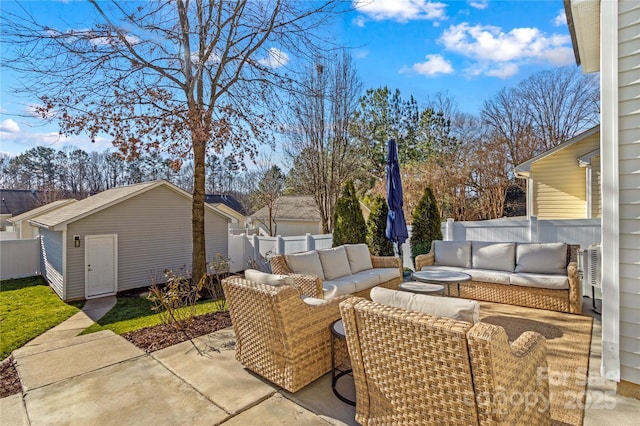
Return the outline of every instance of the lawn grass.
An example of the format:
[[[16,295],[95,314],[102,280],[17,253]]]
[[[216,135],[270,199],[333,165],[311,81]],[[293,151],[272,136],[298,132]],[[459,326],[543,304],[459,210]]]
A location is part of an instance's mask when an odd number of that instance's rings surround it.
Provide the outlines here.
[[[84,302],[66,303],[61,300],[48,285],[41,276],[0,281],[0,360],[5,359],[14,350],[75,314],[82,306]]]
[[[144,328],[162,324],[161,315],[152,311],[153,303],[145,297],[119,297],[115,306],[104,316],[91,326],[81,333],[86,334],[104,330],[110,330],[117,334],[122,334]],[[221,310],[220,302],[209,300],[205,300],[198,303],[196,307],[196,315],[203,315]]]

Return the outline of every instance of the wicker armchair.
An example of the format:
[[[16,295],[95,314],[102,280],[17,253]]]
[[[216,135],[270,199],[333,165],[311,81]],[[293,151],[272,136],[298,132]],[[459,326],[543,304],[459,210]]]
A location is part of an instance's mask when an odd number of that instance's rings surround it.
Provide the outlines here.
[[[291,392],[295,392],[331,370],[330,333],[329,327],[332,322],[340,318],[339,303],[345,298],[337,298],[317,306],[309,305],[303,302],[296,288],[289,286],[278,287],[262,284],[236,277],[223,279],[222,284],[230,312],[236,338],[235,357],[243,365],[250,370]],[[346,355],[346,348],[341,352]]]
[[[547,367],[545,338],[537,333],[525,332],[510,346],[504,329],[490,324],[473,324],[383,305],[360,298],[350,298],[340,304],[356,389],[356,420],[363,425],[376,424],[480,424],[485,425],[550,424],[548,381],[538,379],[538,369]]]

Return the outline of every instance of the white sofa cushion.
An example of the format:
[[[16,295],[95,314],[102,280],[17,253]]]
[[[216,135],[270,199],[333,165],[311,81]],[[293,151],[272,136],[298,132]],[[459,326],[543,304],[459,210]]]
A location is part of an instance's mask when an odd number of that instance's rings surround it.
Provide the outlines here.
[[[323,282],[323,295],[325,299],[330,299],[334,297],[342,295],[355,293],[357,291],[356,288],[355,282],[350,279],[351,276],[347,276],[332,280]],[[327,295],[329,292],[325,292],[325,289],[330,290],[330,295]]]
[[[478,242],[472,241],[472,268],[476,269],[499,270],[503,271],[514,272],[515,266],[515,261],[516,243],[510,243]]]
[[[303,295],[301,297],[304,303],[311,306],[317,306],[322,305],[326,303],[326,300],[307,296]]]
[[[325,279],[321,262],[317,251],[314,250],[306,252],[286,255],[285,259],[288,266],[294,273],[301,274],[309,274],[318,276],[323,280]]]
[[[566,274],[567,260],[567,245],[564,243],[518,243],[516,247],[516,263],[515,272],[550,274],[554,274],[559,275]]]
[[[564,290],[569,289],[569,283],[567,275],[542,274],[528,273],[515,273],[510,275],[510,284],[518,286],[540,288],[560,290]]]
[[[367,244],[345,244],[344,247],[346,251],[351,273],[355,273],[369,269],[373,268],[369,250]]]
[[[318,250],[318,254],[321,262],[325,280],[331,280],[351,274],[351,271],[345,248],[346,247],[341,246],[333,248]]]
[[[356,287],[356,291],[364,290],[375,286],[381,283],[381,279],[380,274],[378,268],[358,272],[347,277],[353,281]]]
[[[445,317],[475,323],[479,323],[479,302],[469,300],[425,295],[393,290],[381,287],[374,287],[371,291],[371,299],[375,302],[390,306],[421,312],[440,317]]]
[[[400,270],[397,268],[376,268],[372,271],[375,271],[378,275],[380,279],[379,283],[392,280],[396,278],[400,278]]]
[[[248,269],[244,271],[245,279],[259,283],[264,284],[275,286],[290,285],[294,285],[293,277],[287,275],[283,275],[271,274],[256,270],[252,269]]]
[[[500,270],[474,269],[466,269],[461,272],[471,275],[473,281],[493,283],[509,285],[510,283],[510,275],[514,273]]]
[[[471,241],[442,241],[438,240],[434,241],[435,247],[434,249],[435,253],[435,265],[454,266],[465,268],[471,268]]]

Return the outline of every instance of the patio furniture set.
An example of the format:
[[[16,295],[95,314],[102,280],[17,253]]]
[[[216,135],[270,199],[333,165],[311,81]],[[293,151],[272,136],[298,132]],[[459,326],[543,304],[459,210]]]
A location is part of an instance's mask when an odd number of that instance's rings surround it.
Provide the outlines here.
[[[455,247],[438,241],[433,252],[416,259],[417,270],[435,264],[436,268],[414,273],[415,283],[403,283],[399,258],[370,256],[366,245],[347,245],[336,248],[271,258],[273,275],[247,269],[244,277],[230,277],[222,281],[236,336],[236,359],[250,370],[291,392],[295,392],[331,371],[333,392],[344,402],[356,405],[356,420],[360,423],[410,423],[513,424],[524,418],[535,424],[550,423],[549,410],[535,404],[511,404],[512,398],[522,395],[537,395],[541,404],[549,395],[548,383],[537,378],[538,369],[547,367],[545,338],[537,333],[527,331],[510,344],[503,327],[479,322],[479,303],[468,296],[493,297],[494,292],[471,291],[476,285],[483,286],[487,281],[479,281],[473,267],[482,266],[483,257],[511,249],[501,246],[493,247],[487,243]],[[513,244],[514,274],[537,274],[517,267],[532,261],[526,257],[538,253],[549,268],[553,256],[544,250],[564,250],[567,289],[542,289],[521,285],[522,289],[533,289],[528,298],[521,296],[507,298],[525,306],[542,305],[549,309],[566,306],[569,312],[573,252],[572,246],[528,247]],[[336,392],[336,382],[350,372],[354,376],[356,403]],[[456,260],[468,255],[471,265],[445,267],[453,252]],[[552,298],[547,291],[565,292],[566,304],[548,303]],[[446,285],[448,294],[465,297],[443,297]],[[504,253],[496,263],[505,262]],[[530,302],[539,296],[543,302]],[[348,370],[337,370],[346,363]],[[506,288],[518,285],[501,284]]]

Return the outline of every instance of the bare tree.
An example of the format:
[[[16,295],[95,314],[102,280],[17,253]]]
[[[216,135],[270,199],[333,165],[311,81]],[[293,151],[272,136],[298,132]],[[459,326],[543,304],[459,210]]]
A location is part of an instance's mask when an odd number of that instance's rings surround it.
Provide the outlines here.
[[[309,68],[305,77],[290,103],[290,115],[286,126],[289,143],[286,152],[293,161],[293,168],[290,181],[296,192],[313,195],[320,213],[323,233],[330,233],[333,229],[332,221],[342,184],[353,177],[359,169],[357,151],[349,135],[350,121],[356,108],[361,85],[351,57],[345,52],[328,59],[317,59],[315,65]]]
[[[285,181],[285,176],[277,165],[271,165],[262,171],[262,178],[258,184],[258,186],[251,196],[252,202],[256,210],[265,206],[268,210],[268,222],[264,224],[269,231],[269,236],[275,236],[277,231],[277,226],[275,222],[276,210],[276,204],[283,192]]]
[[[252,158],[259,143],[271,143],[269,101],[275,99],[273,88],[282,85],[283,69],[291,55],[306,55],[321,43],[314,30],[341,5],[339,1],[306,2],[279,0],[258,1],[240,0],[236,1],[188,0],[141,2],[101,2],[90,0],[96,14],[71,28],[51,28],[43,25],[23,8],[20,14],[2,13],[3,47],[2,66],[15,70],[22,78],[22,85],[40,100],[39,114],[59,121],[62,134],[87,133],[93,138],[103,134],[109,135],[121,154],[130,159],[137,158],[142,152],[162,149],[173,161],[173,168],[179,168],[185,158],[193,158],[192,257],[193,276],[198,278],[206,272],[204,225],[205,161],[208,152],[222,153],[226,147],[241,159],[245,154]]]

